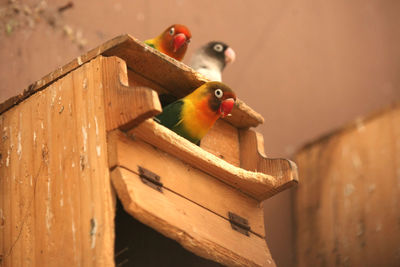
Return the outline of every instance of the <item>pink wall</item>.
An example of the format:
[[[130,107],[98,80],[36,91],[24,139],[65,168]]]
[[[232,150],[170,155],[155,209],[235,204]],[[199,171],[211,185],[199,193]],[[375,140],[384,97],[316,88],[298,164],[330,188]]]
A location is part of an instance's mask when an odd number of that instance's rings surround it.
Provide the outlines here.
[[[55,10],[68,1],[55,0],[43,7],[44,11],[34,18],[22,12],[18,14],[0,12],[0,102],[21,91],[29,84],[87,50],[121,33],[128,33],[142,40],[156,35],[167,26],[174,23],[183,23],[191,28],[193,39],[185,63],[195,48],[210,40],[218,39],[229,43],[237,53],[237,61],[225,71],[224,81],[237,91],[239,97],[265,117],[266,123],[258,129],[264,134],[267,153],[271,156],[291,156],[296,149],[306,142],[343,124],[400,98],[400,1],[363,0],[315,1],[311,0],[297,1],[234,1],[222,0],[186,1],[124,0],[116,1],[106,0],[101,3],[93,0],[73,1],[74,7],[59,15]],[[267,237],[268,243],[278,266],[292,266],[294,258],[293,243],[291,193],[287,191],[265,202]],[[9,34],[5,34],[5,24],[19,22],[21,26],[13,27]],[[66,25],[74,32],[69,37],[63,33]],[[39,1],[30,0],[27,5],[33,8]],[[86,41],[83,51],[79,49],[77,43]],[[70,40],[78,31],[82,34],[74,41]],[[55,21],[55,26],[50,26],[49,21]]]

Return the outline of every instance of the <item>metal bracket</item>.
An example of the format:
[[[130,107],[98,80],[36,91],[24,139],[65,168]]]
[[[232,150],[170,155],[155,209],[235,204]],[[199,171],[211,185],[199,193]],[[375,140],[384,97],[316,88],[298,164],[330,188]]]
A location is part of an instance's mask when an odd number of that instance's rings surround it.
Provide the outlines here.
[[[240,217],[240,216],[229,211],[228,213],[229,221],[231,224],[232,229],[233,229],[247,236],[249,236],[250,227],[247,219]]]
[[[147,185],[158,191],[162,193],[162,189],[163,185],[161,181],[159,180],[161,180],[160,176],[140,166],[138,166],[139,174],[140,177],[142,182]]]

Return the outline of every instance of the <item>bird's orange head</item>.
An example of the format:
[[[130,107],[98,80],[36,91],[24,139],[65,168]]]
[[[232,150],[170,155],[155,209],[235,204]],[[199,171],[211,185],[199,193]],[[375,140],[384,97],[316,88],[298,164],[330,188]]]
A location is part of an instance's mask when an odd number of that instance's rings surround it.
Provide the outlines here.
[[[187,48],[192,36],[190,30],[186,26],[178,24],[174,24],[166,29],[159,37],[160,39],[160,51],[174,58],[179,61],[181,61],[186,53]]]

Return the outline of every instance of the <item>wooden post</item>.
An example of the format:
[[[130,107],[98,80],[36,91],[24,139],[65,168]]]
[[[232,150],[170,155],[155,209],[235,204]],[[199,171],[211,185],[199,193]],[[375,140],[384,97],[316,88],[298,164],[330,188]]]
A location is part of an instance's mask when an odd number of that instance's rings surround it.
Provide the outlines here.
[[[296,253],[298,266],[399,266],[400,260],[400,104],[385,111],[363,120],[360,120],[344,129],[322,138],[306,146],[297,154],[296,159],[302,181],[297,188],[295,196],[296,238]]]

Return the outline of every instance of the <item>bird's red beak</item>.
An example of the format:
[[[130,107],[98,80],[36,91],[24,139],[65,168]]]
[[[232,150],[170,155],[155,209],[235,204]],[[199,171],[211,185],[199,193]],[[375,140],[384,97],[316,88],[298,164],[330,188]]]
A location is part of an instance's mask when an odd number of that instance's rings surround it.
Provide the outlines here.
[[[219,109],[219,113],[220,113],[222,118],[227,116],[232,111],[235,101],[233,98],[229,98],[224,100],[223,100],[221,104]]]
[[[173,43],[174,47],[174,52],[175,52],[185,43],[187,39],[185,34],[181,33],[174,35]]]
[[[229,47],[225,50],[225,62],[226,64],[231,63],[235,61],[236,55],[233,49]]]

